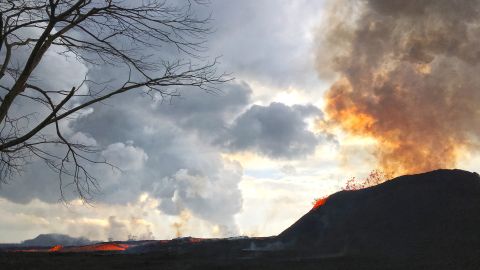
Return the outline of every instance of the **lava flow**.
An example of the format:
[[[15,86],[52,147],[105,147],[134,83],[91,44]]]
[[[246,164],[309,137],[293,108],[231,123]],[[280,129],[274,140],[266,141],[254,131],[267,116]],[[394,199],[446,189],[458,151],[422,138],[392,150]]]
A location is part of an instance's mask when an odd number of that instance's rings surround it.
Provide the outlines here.
[[[53,246],[53,247],[49,249],[49,252],[57,252],[63,249],[63,246],[61,245],[57,245]]]
[[[328,198],[328,196],[326,197],[320,198],[315,200],[314,205],[312,209],[316,209],[325,204]]]
[[[67,252],[85,252],[104,251],[123,251],[127,249],[128,249],[129,245],[125,244],[109,243],[101,243],[103,244],[88,245],[86,246],[74,247],[64,250]]]
[[[61,245],[56,245],[50,248],[38,249],[28,249],[14,250],[14,252],[87,252],[110,251],[124,251],[131,247],[127,244],[115,243],[101,243],[97,244],[82,246],[77,246],[65,247]]]

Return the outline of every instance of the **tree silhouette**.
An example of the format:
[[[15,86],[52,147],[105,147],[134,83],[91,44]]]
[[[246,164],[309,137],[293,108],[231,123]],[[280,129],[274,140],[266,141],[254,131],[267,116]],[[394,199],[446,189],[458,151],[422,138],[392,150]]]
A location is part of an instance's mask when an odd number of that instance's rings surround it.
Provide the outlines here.
[[[179,95],[173,87],[192,86],[208,91],[216,91],[216,85],[229,79],[216,71],[216,59],[207,63],[202,59],[207,35],[211,32],[208,18],[198,18],[192,11],[192,5],[205,4],[198,1],[173,6],[166,1],[150,0],[135,1],[115,0],[1,0],[0,5],[0,156],[0,182],[4,183],[21,172],[32,158],[43,160],[48,167],[58,173],[61,192],[64,181],[68,178],[68,184],[74,186],[80,198],[87,200],[93,190],[98,189],[98,182],[88,169],[91,164],[109,164],[107,160],[92,159],[92,153],[100,150],[92,146],[72,141],[64,135],[61,122],[76,117],[85,108],[126,92],[135,91],[164,98]],[[80,84],[74,82],[69,89],[44,89],[35,82],[52,78],[34,78],[33,73],[44,56],[55,46],[62,48],[58,53],[92,66],[107,66],[127,70],[127,76],[106,82],[94,81],[87,76]],[[34,115],[17,113],[13,105],[19,102],[42,107],[42,112]],[[166,48],[174,48],[177,55],[186,56],[173,59],[153,57],[158,52],[164,52]],[[27,56],[23,64],[12,60],[12,56],[21,49]],[[63,154],[49,151],[47,145],[52,145],[63,148]],[[85,86],[91,86],[84,92]]]

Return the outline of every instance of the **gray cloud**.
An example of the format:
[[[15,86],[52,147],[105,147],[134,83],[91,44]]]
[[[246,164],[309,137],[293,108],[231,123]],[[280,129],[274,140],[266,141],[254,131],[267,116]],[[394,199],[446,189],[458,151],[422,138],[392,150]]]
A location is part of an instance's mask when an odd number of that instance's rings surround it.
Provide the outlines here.
[[[221,158],[217,149],[211,147],[186,129],[176,126],[176,121],[181,122],[190,116],[183,118],[170,112],[166,115],[159,114],[158,108],[154,106],[148,106],[148,101],[137,98],[135,102],[137,106],[114,107],[120,109],[112,115],[111,109],[102,109],[91,115],[107,126],[109,130],[97,129],[100,124],[86,118],[82,126],[84,131],[97,137],[109,138],[110,141],[133,141],[131,147],[142,148],[138,152],[144,151],[148,158],[144,160],[144,164],[134,172],[125,172],[119,176],[112,172],[108,177],[112,181],[102,181],[104,200],[114,202],[132,200],[142,192],[149,192],[153,196],[161,200],[160,209],[167,214],[176,215],[184,210],[188,210],[194,215],[216,224],[230,226],[234,229],[233,215],[241,209],[241,195],[238,185],[242,176],[242,169],[237,165],[228,164]],[[120,118],[129,123],[116,125],[108,125],[110,118]],[[131,104],[132,98],[127,98],[123,101]],[[147,108],[140,114],[138,108]],[[198,112],[197,116],[201,119],[202,113]],[[124,129],[123,126],[128,126],[133,129]],[[130,114],[135,111],[136,117]],[[98,115],[104,111],[105,115]]]
[[[222,140],[230,151],[252,150],[273,157],[288,158],[299,157],[305,154],[312,153],[318,140],[314,134],[306,129],[306,117],[321,116],[320,110],[312,105],[301,105],[287,106],[280,103],[273,103],[268,106],[254,106],[241,113],[248,103],[251,90],[244,84],[230,84],[225,86],[218,95],[209,95],[195,89],[184,89],[182,97],[170,103],[155,102],[148,98],[133,94],[117,97],[107,104],[93,107],[93,112],[69,123],[69,127],[77,140],[96,144],[105,150],[97,154],[99,158],[105,158],[121,168],[123,172],[115,171],[108,167],[92,168],[92,173],[98,177],[102,193],[95,196],[95,201],[117,204],[122,204],[136,201],[141,194],[145,192],[160,200],[159,210],[170,215],[178,215],[186,210],[195,216],[220,226],[224,234],[231,235],[237,232],[233,216],[242,209],[242,195],[238,186],[243,174],[241,164],[224,160],[220,157],[220,147],[209,142]],[[26,170],[25,174],[12,184],[4,187],[0,195],[15,202],[26,203],[35,198],[52,203],[58,201],[59,195],[57,177],[53,172],[46,170],[40,162],[33,162]],[[253,125],[258,127],[253,134],[247,132]],[[119,234],[112,230],[112,235],[124,235],[124,229]],[[231,119],[236,119],[230,124]]]
[[[167,117],[175,120],[177,125],[189,130],[195,130],[201,135],[205,135],[206,139],[210,139],[214,136],[225,132],[227,123],[242,111],[250,102],[250,98],[252,91],[248,84],[243,81],[238,83],[230,83],[221,87],[217,93],[208,93],[191,88],[183,88],[179,90],[181,96],[173,98],[170,102],[161,103],[156,105],[156,111]]]
[[[124,170],[122,174],[106,168],[96,171],[100,176],[103,196],[98,196],[98,200],[113,203],[124,203],[136,200],[141,193],[146,192],[160,200],[160,210],[171,215],[177,215],[185,210],[200,218],[219,225],[227,226],[230,232],[236,231],[233,215],[241,210],[242,198],[238,185],[242,176],[242,169],[239,164],[226,161],[221,158],[218,148],[212,146],[202,138],[209,134],[215,134],[215,130],[223,129],[226,119],[246,105],[250,91],[247,86],[239,84],[226,85],[222,92],[217,95],[208,95],[196,89],[184,91],[182,98],[174,100],[172,104],[155,102],[147,98],[136,95],[128,95],[111,100],[112,105],[94,107],[94,112],[72,124],[73,130],[79,130],[96,139],[99,145],[105,148],[102,155]],[[202,125],[200,120],[209,120],[211,124]],[[198,101],[201,105],[193,106]]]
[[[221,151],[256,151],[268,156],[278,158],[295,158],[312,153],[319,141],[315,135],[306,129],[306,118],[321,115],[320,111],[312,106],[286,106],[280,103],[250,107],[252,90],[245,82],[236,82],[222,85],[219,94],[209,94],[193,88],[168,89],[181,92],[182,97],[163,102],[133,93],[114,98],[91,108],[90,113],[64,122],[62,127],[67,135],[77,141],[97,146],[104,150],[96,154],[96,158],[105,158],[122,168],[122,173],[107,167],[92,167],[91,172],[98,177],[102,192],[93,198],[100,203],[123,204],[135,202],[142,193],[148,193],[160,201],[159,209],[166,214],[177,215],[184,211],[217,225],[227,234],[236,231],[233,216],[242,209],[242,195],[238,185],[242,178],[242,167],[237,163],[224,160],[221,155]],[[294,20],[304,15],[305,8],[301,4],[251,1],[229,2],[217,1],[212,4],[215,30],[209,45],[212,49],[207,53],[212,56],[223,55],[221,68],[250,79],[283,87],[312,80],[315,76],[311,70],[304,42],[298,42],[299,34],[294,24],[286,24],[283,18]],[[39,84],[47,88],[69,88],[83,79],[87,71],[89,79],[96,81],[115,80],[110,84],[120,83],[126,75],[125,70],[100,66],[88,67],[69,58],[52,53],[38,68]],[[17,203],[27,203],[36,198],[49,203],[58,202],[59,196],[58,176],[46,168],[43,163],[33,158],[22,175],[0,189],[0,196]],[[121,220],[114,218],[110,220],[111,234],[117,237],[124,237],[126,225],[118,224]],[[161,52],[154,52],[157,56],[174,58],[179,56],[169,48]],[[75,197],[73,190],[66,187],[67,200]],[[94,92],[104,86],[89,85]],[[314,15],[314,9],[309,9],[309,14]]]
[[[68,126],[75,140],[97,145],[105,150],[98,153],[96,158],[106,159],[120,168],[122,172],[114,170],[106,166],[91,167],[91,173],[96,176],[101,187],[101,193],[94,196],[95,201],[116,204],[135,202],[142,193],[146,192],[160,200],[159,209],[168,214],[176,215],[185,210],[200,218],[219,226],[228,228],[225,233],[236,233],[236,227],[233,216],[241,210],[242,197],[238,184],[241,180],[243,171],[239,164],[223,160],[217,147],[212,146],[202,138],[216,130],[223,129],[226,120],[246,105],[249,99],[250,89],[244,84],[225,85],[224,90],[217,95],[208,95],[197,89],[184,89],[182,98],[174,100],[172,104],[163,103],[132,93],[110,100],[108,104],[93,106],[93,112],[80,118],[70,121]],[[42,162],[33,159],[23,174],[9,184],[1,187],[0,196],[18,203],[27,203],[36,198],[53,204],[59,200],[58,176],[46,168]],[[73,188],[67,187],[64,190],[68,200],[74,198]],[[211,121],[211,125],[199,123],[203,119]],[[176,204],[173,210],[168,207],[169,203]]]
[[[320,117],[322,114],[320,110],[312,105],[301,105],[287,106],[281,103],[272,103],[268,106],[264,106],[254,105],[244,113],[237,118],[229,129],[227,137],[220,139],[220,143],[232,151],[245,151],[243,150],[257,151],[267,156],[275,158],[292,158],[301,157],[313,153],[319,140],[315,134],[307,129],[306,117]]]
[[[243,1],[213,1],[211,6],[213,15],[213,27],[215,31],[208,43],[210,53],[214,55],[222,55],[221,61],[226,70],[235,72],[235,76],[245,77],[260,81],[265,84],[281,87],[313,85],[318,85],[319,81],[313,69],[313,58],[310,52],[308,35],[318,18],[318,11],[323,5],[323,1],[316,1],[300,0],[296,1],[280,0],[269,0],[263,1],[245,0]]]

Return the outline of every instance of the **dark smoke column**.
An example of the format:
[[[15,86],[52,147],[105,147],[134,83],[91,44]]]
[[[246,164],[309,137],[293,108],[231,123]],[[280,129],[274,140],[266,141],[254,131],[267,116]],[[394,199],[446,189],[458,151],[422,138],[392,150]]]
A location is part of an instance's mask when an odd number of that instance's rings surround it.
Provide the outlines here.
[[[319,47],[317,51],[317,66],[320,76],[335,75],[336,80],[326,94],[327,126],[337,126],[353,135],[374,138],[378,143],[375,154],[382,170],[393,174],[417,172],[456,166],[456,159],[465,152],[478,150],[480,129],[480,26],[479,1],[465,0],[456,1],[444,0],[391,0],[349,1],[334,1],[323,29],[319,33]]]

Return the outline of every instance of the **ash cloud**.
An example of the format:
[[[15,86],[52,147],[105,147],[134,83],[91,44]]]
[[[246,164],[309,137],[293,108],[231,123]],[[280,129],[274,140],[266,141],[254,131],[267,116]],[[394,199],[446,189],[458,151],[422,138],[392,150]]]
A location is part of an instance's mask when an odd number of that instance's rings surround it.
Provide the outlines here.
[[[336,74],[336,80],[326,94],[326,111],[329,120],[318,124],[323,128],[337,126],[354,135],[375,138],[378,144],[375,153],[382,169],[391,173],[410,173],[455,166],[457,158],[467,151],[478,150],[480,123],[478,108],[480,101],[480,80],[478,76],[480,55],[480,28],[479,23],[480,1],[463,0],[459,1],[396,1],[369,0],[360,2],[352,1],[334,1],[325,24],[318,34],[317,69],[321,76]]]

